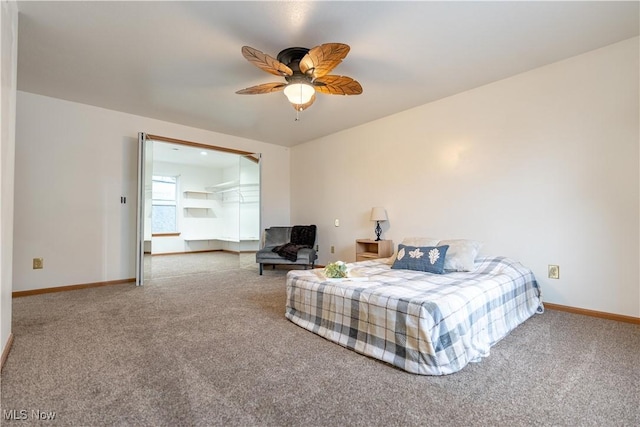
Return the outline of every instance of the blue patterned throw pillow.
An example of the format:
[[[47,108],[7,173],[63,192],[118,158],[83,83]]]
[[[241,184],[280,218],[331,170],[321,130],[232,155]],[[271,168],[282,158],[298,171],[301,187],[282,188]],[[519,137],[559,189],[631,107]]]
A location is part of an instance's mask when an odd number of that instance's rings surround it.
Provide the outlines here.
[[[429,246],[422,247],[399,244],[396,260],[391,267],[393,269],[402,269],[427,272],[438,274],[442,274],[444,270],[445,255],[449,247],[448,245],[439,246],[435,247]]]

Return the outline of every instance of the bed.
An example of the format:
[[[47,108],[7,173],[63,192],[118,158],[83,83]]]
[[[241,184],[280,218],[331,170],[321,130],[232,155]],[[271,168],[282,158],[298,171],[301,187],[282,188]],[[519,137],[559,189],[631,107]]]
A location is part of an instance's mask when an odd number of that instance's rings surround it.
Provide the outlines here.
[[[327,279],[321,269],[288,271],[286,282],[286,318],[297,325],[356,352],[381,360],[411,373],[426,375],[443,375],[457,372],[471,362],[478,362],[489,355],[491,347],[534,314],[543,312],[540,290],[532,272],[517,261],[504,257],[481,257],[474,260],[472,271],[434,274],[426,272],[392,268],[387,259],[365,261],[348,264],[351,279]]]

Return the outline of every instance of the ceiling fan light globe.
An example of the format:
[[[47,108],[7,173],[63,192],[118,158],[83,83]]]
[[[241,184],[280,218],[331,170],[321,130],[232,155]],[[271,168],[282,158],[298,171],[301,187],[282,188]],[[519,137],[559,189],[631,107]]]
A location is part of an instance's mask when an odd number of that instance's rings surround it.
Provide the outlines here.
[[[284,89],[284,93],[288,99],[290,103],[295,104],[304,104],[308,103],[314,94],[315,90],[312,86],[302,83],[294,83],[287,85]]]

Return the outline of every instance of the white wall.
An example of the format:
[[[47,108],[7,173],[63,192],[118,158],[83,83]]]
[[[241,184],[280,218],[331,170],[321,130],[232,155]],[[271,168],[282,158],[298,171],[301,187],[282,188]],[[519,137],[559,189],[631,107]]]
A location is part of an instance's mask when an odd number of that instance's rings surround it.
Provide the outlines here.
[[[12,303],[11,299],[12,285],[12,263],[14,191],[15,122],[16,110],[17,45],[18,29],[18,11],[16,3],[2,0],[1,4],[0,23],[0,47],[1,55],[0,78],[1,82],[0,95],[0,242],[0,355],[4,352],[11,334]]]
[[[15,215],[13,267],[14,291],[134,278],[135,274],[136,197],[137,185],[137,133],[141,132],[262,154],[262,223],[264,227],[289,223],[289,150],[283,147],[66,101],[18,91],[17,97]],[[44,257],[44,270],[32,270],[31,265],[33,257]],[[119,196],[126,196],[129,203],[121,206]]]
[[[154,175],[173,176],[178,176],[178,199],[177,214],[178,230],[182,233],[178,236],[170,237],[152,237],[152,254],[184,252],[221,249],[220,243],[210,241],[185,241],[185,238],[192,238],[198,236],[220,236],[227,225],[223,214],[221,201],[209,197],[205,204],[212,208],[208,210],[185,209],[188,203],[184,196],[184,191],[205,191],[206,187],[222,182],[223,168],[215,169],[175,163],[161,162],[153,162]]]
[[[544,301],[581,308],[640,317],[639,266],[639,137],[638,38],[634,38],[360,126],[291,149],[292,223],[317,223],[320,248],[319,265],[335,260],[355,260],[355,238],[374,238],[374,224],[369,221],[370,208],[379,205],[387,209],[390,221],[384,224],[384,238],[393,239],[396,245],[407,235],[443,238],[470,238],[484,241],[483,255],[507,255],[532,268],[542,286]],[[547,265],[560,265],[560,280],[547,279]],[[311,176],[318,185],[310,192],[305,184]],[[340,228],[333,227],[335,218],[340,219]],[[336,254],[328,252],[331,245],[336,246]]]

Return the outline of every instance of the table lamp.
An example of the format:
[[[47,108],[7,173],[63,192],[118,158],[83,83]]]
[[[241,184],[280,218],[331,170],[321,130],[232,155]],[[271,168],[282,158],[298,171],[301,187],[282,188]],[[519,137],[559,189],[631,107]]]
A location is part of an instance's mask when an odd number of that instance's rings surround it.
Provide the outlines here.
[[[382,230],[380,225],[380,221],[386,221],[388,220],[387,216],[386,211],[383,207],[373,207],[371,211],[371,215],[370,220],[372,221],[376,221],[376,225],[375,232],[377,237],[376,242],[381,240],[380,235],[381,237]]]

